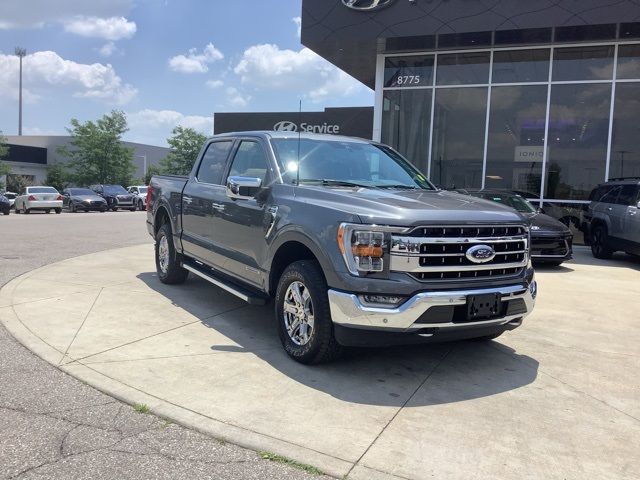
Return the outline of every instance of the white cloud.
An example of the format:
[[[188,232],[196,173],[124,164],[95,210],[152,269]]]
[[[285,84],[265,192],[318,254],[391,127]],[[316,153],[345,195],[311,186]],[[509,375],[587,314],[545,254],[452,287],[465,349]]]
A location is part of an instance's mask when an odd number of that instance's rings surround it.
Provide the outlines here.
[[[298,51],[282,49],[272,43],[252,46],[245,51],[241,60],[234,68],[234,72],[240,76],[241,82],[245,85],[263,89],[269,89],[285,91],[308,98],[315,103],[320,103],[330,98],[345,97],[355,94],[365,87],[359,82],[334,66],[307,48]]]
[[[297,34],[298,38],[301,38],[301,24],[302,20],[300,16],[292,18],[292,21],[296,24],[297,28]]]
[[[134,0],[29,0],[1,0],[0,5],[0,29],[19,28],[38,28],[48,23],[63,22],[70,20],[77,16],[96,17],[107,18],[127,15],[131,9]]]
[[[197,48],[190,49],[187,55],[178,55],[170,58],[168,62],[172,71],[183,73],[205,73],[209,70],[207,65],[219,60],[223,60],[224,56],[213,44],[209,43],[204,49],[202,53],[198,53]]]
[[[238,108],[244,108],[248,106],[250,99],[251,101],[251,96],[246,96],[241,93],[237,88],[233,87],[227,87],[226,91],[228,103],[231,107]]]
[[[104,57],[109,57],[113,55],[117,50],[117,48],[114,42],[109,42],[104,45],[98,50],[100,54]]]
[[[168,131],[179,125],[191,128],[206,134],[211,134],[213,127],[213,117],[193,115],[185,115],[179,112],[171,110],[161,110],[145,109],[137,112],[128,114],[127,117],[129,125],[133,128],[144,127],[148,129],[169,129]]]
[[[137,29],[135,22],[128,20],[122,16],[118,17],[102,18],[93,16],[89,17],[81,16],[77,16],[70,20],[64,22],[64,27],[65,31],[85,37],[100,38],[107,40],[114,41],[132,37],[135,33]]]
[[[57,96],[62,92],[68,92],[75,97],[96,99],[111,105],[124,105],[133,99],[138,91],[132,86],[123,82],[109,63],[105,65],[100,63],[84,64],[64,59],[54,52],[50,51],[40,51],[26,56],[23,60],[24,90],[26,102],[35,102],[53,87]],[[6,96],[12,98],[17,98],[18,92],[18,59],[13,55],[5,55],[0,52],[0,96]]]
[[[209,80],[206,82],[206,86],[213,89],[221,88],[224,84],[225,83],[221,80]]]

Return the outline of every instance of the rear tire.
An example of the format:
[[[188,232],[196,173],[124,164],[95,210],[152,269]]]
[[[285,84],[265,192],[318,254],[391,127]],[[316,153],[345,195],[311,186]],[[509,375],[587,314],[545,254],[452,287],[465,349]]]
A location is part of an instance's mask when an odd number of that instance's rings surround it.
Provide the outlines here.
[[[51,210],[50,209],[46,209],[45,212],[46,214],[50,214]]]
[[[145,209],[144,206],[143,202],[140,199],[138,202],[138,208],[141,212],[142,211]]]
[[[61,214],[62,212],[62,208],[56,208],[55,211],[56,214]]]
[[[280,339],[287,354],[296,361],[305,364],[316,364],[329,362],[339,357],[342,352],[343,348],[335,338],[328,297],[326,281],[318,263],[314,261],[304,260],[292,263],[285,270],[279,280],[275,300],[275,311]]]
[[[30,214],[31,212],[31,210],[25,207],[24,208],[24,214]]]
[[[132,208],[128,210],[132,211],[130,212],[135,212],[137,208],[135,207]]]
[[[119,210],[117,209],[119,208],[115,207],[111,209],[113,212],[117,212]]]
[[[184,283],[188,276],[189,272],[181,266],[179,256],[175,250],[170,223],[166,223],[161,226],[156,235],[155,250],[155,259],[158,276],[161,282],[165,284],[179,284]]]
[[[607,243],[608,239],[608,235],[607,230],[605,226],[601,224],[597,224],[592,228],[591,243],[591,247],[592,253],[595,258],[602,259],[610,259],[613,253],[612,249],[608,247]]]

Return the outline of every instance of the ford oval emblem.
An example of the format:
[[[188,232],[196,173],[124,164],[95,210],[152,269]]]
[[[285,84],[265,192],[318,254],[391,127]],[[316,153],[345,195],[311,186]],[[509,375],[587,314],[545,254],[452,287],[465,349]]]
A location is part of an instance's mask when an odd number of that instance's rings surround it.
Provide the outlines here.
[[[486,263],[494,259],[496,255],[495,250],[491,246],[485,245],[475,245],[467,250],[466,254],[466,258],[470,261],[474,263]]]
[[[276,131],[291,132],[296,132],[298,128],[296,124],[290,121],[283,121],[276,123],[273,128],[275,132]]]
[[[342,0],[342,3],[347,7],[354,10],[366,12],[371,12],[385,7],[391,4],[395,0]]]

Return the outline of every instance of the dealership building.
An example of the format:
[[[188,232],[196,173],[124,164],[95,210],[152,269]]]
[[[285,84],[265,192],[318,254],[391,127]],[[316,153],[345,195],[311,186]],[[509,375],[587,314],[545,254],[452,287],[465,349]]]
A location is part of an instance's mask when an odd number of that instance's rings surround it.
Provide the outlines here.
[[[610,178],[640,175],[640,3],[632,0],[497,0],[490,2],[470,0],[303,0],[302,43],[375,91],[373,137],[398,149],[442,188],[493,188],[517,190],[535,199],[551,215],[576,222],[593,186]]]

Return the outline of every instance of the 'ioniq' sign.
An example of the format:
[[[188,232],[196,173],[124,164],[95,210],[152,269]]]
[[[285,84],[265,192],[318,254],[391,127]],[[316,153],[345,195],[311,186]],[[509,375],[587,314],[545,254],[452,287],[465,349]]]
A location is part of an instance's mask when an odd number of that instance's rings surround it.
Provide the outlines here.
[[[347,7],[354,10],[366,12],[369,12],[381,9],[391,4],[395,0],[342,0],[342,3]]]

